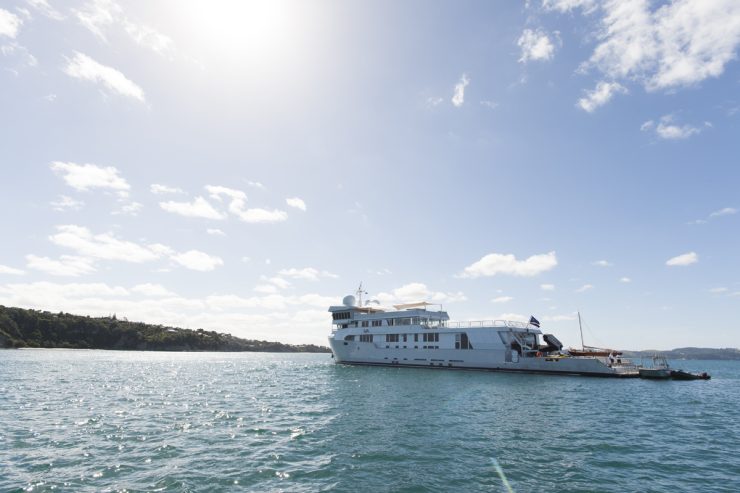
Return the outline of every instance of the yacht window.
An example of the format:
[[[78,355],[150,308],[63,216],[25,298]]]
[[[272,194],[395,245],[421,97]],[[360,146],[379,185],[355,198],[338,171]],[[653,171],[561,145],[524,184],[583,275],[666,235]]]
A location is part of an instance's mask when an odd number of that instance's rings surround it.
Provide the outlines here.
[[[371,334],[361,334],[360,337],[360,342],[373,342],[373,335]]]
[[[382,324],[382,320],[373,320],[372,322],[372,326],[375,327],[381,326]]]
[[[353,341],[355,340],[355,336],[353,335],[348,335],[343,339],[346,341]]]
[[[463,332],[463,333],[456,333],[455,348],[458,349],[472,349],[472,345],[470,345],[469,340],[467,334]]]
[[[362,327],[368,327],[368,321],[362,321],[361,324]]]
[[[387,319],[387,324],[388,326],[392,326],[396,324],[394,324],[394,319]]]
[[[426,342],[439,342],[439,333],[424,333],[423,336],[423,341]]]

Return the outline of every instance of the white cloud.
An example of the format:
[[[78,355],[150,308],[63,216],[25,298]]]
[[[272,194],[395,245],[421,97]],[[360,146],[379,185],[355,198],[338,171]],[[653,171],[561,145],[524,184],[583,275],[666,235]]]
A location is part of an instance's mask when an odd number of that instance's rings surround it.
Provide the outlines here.
[[[5,36],[11,38],[15,38],[17,35],[21,25],[22,25],[22,21],[19,17],[12,13],[6,10],[0,8],[0,36]]]
[[[143,204],[136,202],[130,202],[122,206],[117,210],[112,212],[112,214],[117,215],[125,215],[136,216],[143,207]]]
[[[62,225],[56,227],[57,233],[49,237],[50,241],[56,245],[74,250],[81,256],[109,260],[117,260],[138,263],[156,260],[169,250],[166,246],[156,244],[150,245],[141,245],[128,241],[117,239],[111,233],[94,234],[87,228],[74,225]]]
[[[461,107],[464,103],[464,95],[466,87],[469,85],[470,80],[467,74],[463,73],[459,81],[455,86],[453,96],[451,100],[452,104],[456,107]]]
[[[446,303],[463,301],[467,299],[462,292],[452,293],[436,292],[429,290],[424,283],[413,282],[395,289],[390,293],[380,292],[376,297],[381,303],[390,304],[401,302],[417,302],[426,301],[434,303]]]
[[[214,228],[209,228],[206,230],[207,234],[217,236],[226,236],[226,233],[220,229]]]
[[[92,0],[83,6],[81,10],[76,10],[75,14],[79,22],[101,40],[106,41],[106,37],[103,30],[114,23],[122,13],[121,7],[111,0]]]
[[[337,302],[335,298],[312,293],[290,296],[275,294],[259,296],[243,297],[236,294],[222,294],[188,298],[170,295],[150,298],[139,296],[131,297],[135,290],[100,283],[78,284],[60,284],[48,282],[0,284],[0,304],[4,305],[94,316],[107,316],[115,312],[117,317],[149,323],[229,332],[237,336],[262,340],[280,340],[293,343],[313,343],[326,345],[326,328],[329,320],[326,307]]]
[[[17,76],[21,70],[31,67],[36,67],[38,64],[38,60],[26,47],[21,45],[15,41],[11,41],[7,43],[0,45],[0,54],[13,60],[10,64],[13,68],[7,66],[7,70]]]
[[[63,71],[71,77],[103,85],[108,90],[123,96],[128,97],[144,102],[145,98],[143,89],[135,83],[127,78],[119,71],[113,68],[99,63],[88,56],[79,52],[75,52],[73,59],[67,59],[67,64]]]
[[[693,135],[697,134],[701,131],[698,127],[694,127],[690,125],[679,126],[663,122],[660,122],[656,128],[656,132],[662,139],[674,140],[685,139]]]
[[[0,264],[0,275],[2,274],[15,275],[24,275],[25,273],[24,271],[19,269],[3,265]]]
[[[497,102],[489,100],[484,100],[480,101],[481,105],[486,107],[492,110],[497,108],[500,105]]]
[[[79,210],[84,206],[84,202],[65,195],[60,195],[56,201],[50,202],[53,210],[62,212],[69,210]]]
[[[709,214],[709,218],[731,215],[735,214],[739,211],[736,209],[731,207],[727,207],[713,212]]]
[[[616,82],[610,82],[600,81],[592,91],[586,91],[585,96],[578,101],[578,106],[585,111],[590,113],[609,102],[615,94],[622,93],[627,93],[627,88]]]
[[[272,211],[260,208],[254,208],[240,211],[237,215],[240,220],[249,223],[268,223],[281,222],[287,220],[288,215],[285,211],[274,209]]]
[[[608,267],[613,266],[613,264],[606,260],[600,260],[592,262],[592,265],[600,267]]]
[[[715,294],[724,293],[728,291],[728,288],[724,287],[715,287],[717,288],[712,288],[708,291]]]
[[[631,278],[627,277],[622,277],[618,280],[622,283],[629,283],[631,282]]]
[[[171,259],[182,266],[192,270],[204,272],[213,270],[224,263],[222,259],[216,256],[212,256],[203,252],[196,250],[190,250],[183,253],[172,255]]]
[[[254,289],[255,292],[266,294],[274,294],[279,292],[279,291],[278,287],[272,284],[259,284],[261,285],[257,285]]]
[[[575,292],[580,293],[585,292],[594,288],[594,286],[590,284],[586,284],[575,290]]]
[[[310,267],[299,269],[295,268],[283,269],[278,272],[279,275],[295,279],[316,281],[320,278],[339,278],[336,274],[323,270],[320,270]]]
[[[426,105],[429,107],[435,107],[439,105],[444,102],[443,98],[439,97],[429,96],[426,101]]]
[[[106,30],[115,26],[122,28],[135,43],[160,55],[169,58],[173,58],[176,50],[172,39],[149,26],[138,24],[132,21],[126,16],[122,7],[113,0],[92,0],[87,3],[79,10],[74,11],[75,15],[80,23],[102,41],[107,42]]]
[[[494,298],[490,301],[493,303],[506,303],[512,301],[514,298],[510,296],[501,296]]]
[[[217,220],[222,220],[226,218],[224,214],[215,209],[207,200],[200,196],[195,198],[192,202],[180,202],[174,201],[160,202],[159,204],[162,209],[168,212],[188,217],[212,219]]]
[[[131,292],[143,295],[149,297],[156,297],[175,296],[175,293],[168,290],[160,284],[146,283],[142,283],[144,284],[139,284],[131,288]]]
[[[251,181],[247,180],[247,185],[251,187],[264,190],[265,188],[265,186],[260,182]]]
[[[286,221],[288,216],[286,212],[278,209],[270,210],[259,208],[246,209],[247,196],[243,191],[221,186],[209,185],[205,187],[212,199],[222,201],[223,197],[230,198],[228,208],[231,213],[241,220],[248,223],[268,223]]]
[[[543,290],[547,291],[551,291],[555,290],[555,288],[554,284],[541,284],[540,287]]]
[[[521,322],[528,322],[530,317],[522,314],[514,313],[503,313],[493,319],[497,320],[501,320]]]
[[[686,124],[687,125],[678,125],[674,123],[674,117],[671,115],[664,115],[659,121],[657,125],[651,120],[647,121],[641,125],[640,130],[643,131],[647,131],[654,130],[657,136],[664,139],[673,140],[685,139],[701,132],[701,128]]]
[[[498,274],[502,274],[525,277],[530,277],[552,269],[557,265],[557,259],[554,251],[546,254],[540,254],[531,256],[524,260],[517,260],[515,256],[511,254],[504,254],[492,253],[483,257],[478,261],[465,268],[463,272],[459,277],[474,278],[485,276],[494,276]]]
[[[687,266],[698,262],[698,255],[694,252],[690,252],[671,258],[665,262],[667,266]]]
[[[107,189],[115,191],[119,196],[123,197],[127,196],[130,186],[125,179],[120,176],[118,170],[114,167],[110,166],[104,167],[93,164],[78,164],[71,162],[67,162],[53,161],[50,166],[54,172],[61,175],[66,184],[79,191],[86,191],[94,189]]]
[[[55,9],[45,0],[26,0],[27,3],[35,10],[39,12],[49,18],[55,20],[62,20],[66,17]]]
[[[290,282],[280,277],[276,276],[268,278],[267,276],[261,276],[261,279],[281,289],[286,289],[291,286]]]
[[[519,60],[520,63],[525,63],[531,60],[535,61],[542,60],[549,60],[554,57],[555,47],[547,33],[539,29],[535,30],[528,29],[524,29],[517,43],[521,50],[521,56]]]
[[[223,200],[223,196],[230,198],[229,210],[235,213],[243,209],[247,200],[247,196],[243,191],[222,186],[207,185],[204,189],[209,193],[211,198],[220,202]]]
[[[587,13],[593,11],[596,6],[595,4],[595,0],[543,0],[542,5],[545,10],[556,10],[560,12],[569,12],[579,8],[582,9]]]
[[[698,219],[690,222],[687,224],[705,224],[709,222],[709,220],[719,217],[737,214],[738,210],[731,207],[725,207],[725,208],[711,212],[706,219]]]
[[[125,30],[135,42],[139,45],[149,49],[160,55],[169,58],[173,58],[175,51],[174,43],[171,38],[146,25],[139,25],[126,20],[123,23]]]
[[[301,199],[297,197],[293,197],[295,198],[286,198],[286,202],[288,206],[293,207],[299,209],[303,211],[306,211],[306,206],[305,202]]]
[[[75,277],[91,273],[96,271],[92,259],[78,256],[63,255],[57,260],[46,257],[41,257],[31,254],[26,255],[27,268],[41,271],[50,275]]]
[[[174,187],[170,187],[166,185],[158,184],[151,184],[150,187],[150,192],[154,194],[181,194],[185,192],[182,189]]]
[[[635,80],[643,84],[647,90],[667,89],[692,85],[710,77],[718,77],[723,73],[725,65],[736,57],[735,52],[740,40],[740,4],[735,0],[700,1],[694,0],[677,0],[670,2],[652,2],[645,0],[608,0],[601,5],[601,30],[599,34],[599,43],[583,69],[595,68],[611,79]]]
[[[95,296],[104,298],[120,296],[126,297],[130,294],[125,288],[118,286],[109,286],[103,283],[71,283],[59,284],[46,281],[39,282],[18,284],[10,284],[0,287],[0,293],[4,298],[16,300],[15,306],[27,306],[31,300],[31,306],[56,311],[66,311],[70,309],[56,303],[59,299],[70,299]],[[51,306],[44,306],[46,301],[51,301]]]

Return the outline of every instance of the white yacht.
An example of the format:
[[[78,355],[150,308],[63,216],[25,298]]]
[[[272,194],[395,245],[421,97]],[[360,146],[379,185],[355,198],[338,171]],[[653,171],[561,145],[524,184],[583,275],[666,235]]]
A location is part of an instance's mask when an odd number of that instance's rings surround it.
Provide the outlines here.
[[[613,356],[572,356],[553,334],[543,334],[533,316],[528,323],[501,320],[470,322],[451,322],[447,313],[441,306],[424,302],[394,305],[392,310],[374,306],[370,303],[362,304],[362,288],[357,297],[350,295],[345,297],[342,304],[328,308],[333,318],[331,335],[329,341],[335,362],[345,364],[462,369],[616,377],[639,377],[638,368],[630,362]],[[439,306],[439,310],[431,310],[431,306]]]

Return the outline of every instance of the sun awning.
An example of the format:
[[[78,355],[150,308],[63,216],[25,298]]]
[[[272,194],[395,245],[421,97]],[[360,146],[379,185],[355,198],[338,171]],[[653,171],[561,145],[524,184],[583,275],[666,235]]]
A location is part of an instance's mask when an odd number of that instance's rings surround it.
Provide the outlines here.
[[[426,302],[414,302],[416,303],[411,303],[392,305],[398,310],[410,309],[417,308],[425,308],[426,306],[433,305],[432,303]]]

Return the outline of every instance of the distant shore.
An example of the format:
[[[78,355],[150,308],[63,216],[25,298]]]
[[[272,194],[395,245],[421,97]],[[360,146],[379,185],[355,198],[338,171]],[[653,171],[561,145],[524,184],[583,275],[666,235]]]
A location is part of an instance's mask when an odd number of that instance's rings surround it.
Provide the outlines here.
[[[674,360],[740,360],[740,349],[734,348],[709,348],[685,347],[668,350],[659,350],[623,351],[623,356],[631,358],[649,358],[655,355],[662,356]]]
[[[279,342],[243,339],[230,334],[213,331],[187,329],[118,319],[115,314],[108,317],[95,317],[0,306],[0,348],[39,348],[159,351],[183,351],[202,352],[207,351],[230,352],[295,352],[328,353],[330,348],[311,344],[288,344]]]

